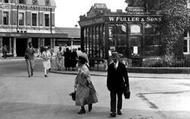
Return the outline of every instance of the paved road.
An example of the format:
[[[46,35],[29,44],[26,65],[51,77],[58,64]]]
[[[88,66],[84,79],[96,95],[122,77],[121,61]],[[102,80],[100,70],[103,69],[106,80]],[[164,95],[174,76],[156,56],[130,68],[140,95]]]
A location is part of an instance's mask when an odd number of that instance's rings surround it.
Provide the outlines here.
[[[39,62],[39,71],[35,73],[34,77],[30,78],[27,77],[24,64],[15,63],[11,65],[11,69],[9,64],[3,64],[3,70],[7,70],[0,77],[0,119],[79,119],[103,119],[109,118],[109,93],[105,87],[106,83],[106,76],[92,76],[92,80],[97,90],[98,94],[99,102],[93,106],[93,112],[83,115],[78,115],[76,114],[79,108],[74,105],[74,103],[68,95],[73,89],[73,86],[75,75],[71,75],[50,73],[48,78],[45,78],[41,69],[40,68],[41,66]],[[141,78],[135,77],[134,78],[135,74],[130,74],[131,77],[130,80],[132,95],[130,100],[124,100],[123,109],[124,114],[121,116],[117,116],[117,119],[190,119],[190,81],[187,74],[185,79],[172,78],[168,78],[170,75],[165,76],[168,77],[162,79],[158,78],[153,78],[151,73],[149,78],[147,73],[145,78]],[[175,74],[177,78],[180,75]],[[17,69],[14,73],[13,69]],[[158,74],[154,77],[159,77]]]
[[[3,60],[0,60],[0,76],[4,75],[5,74],[13,74],[17,73],[26,72],[27,75],[26,68],[26,64],[24,59],[17,59],[17,61],[9,61],[12,59],[7,59],[7,62],[4,58]],[[35,61],[35,71],[33,72],[39,72],[43,71],[43,68],[41,60],[39,60],[39,59]]]

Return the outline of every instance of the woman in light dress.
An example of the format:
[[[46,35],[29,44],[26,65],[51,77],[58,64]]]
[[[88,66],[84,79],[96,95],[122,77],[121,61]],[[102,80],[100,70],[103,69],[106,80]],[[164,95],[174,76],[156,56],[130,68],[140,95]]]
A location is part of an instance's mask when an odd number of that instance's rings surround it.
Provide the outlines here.
[[[95,88],[94,87],[90,79],[91,77],[90,78],[90,73],[88,68],[87,63],[88,60],[86,56],[83,55],[78,57],[78,74],[75,80],[76,99],[75,102],[77,106],[81,106],[81,108],[79,112],[78,113],[78,114],[82,114],[86,113],[85,107],[83,106],[88,105],[88,111],[90,112],[92,109],[92,105],[93,103],[97,103],[98,101]]]
[[[51,53],[49,52],[47,47],[43,47],[42,55],[41,55],[44,68],[44,76],[47,77],[49,77],[47,75],[49,70],[51,67],[50,58],[51,60]]]

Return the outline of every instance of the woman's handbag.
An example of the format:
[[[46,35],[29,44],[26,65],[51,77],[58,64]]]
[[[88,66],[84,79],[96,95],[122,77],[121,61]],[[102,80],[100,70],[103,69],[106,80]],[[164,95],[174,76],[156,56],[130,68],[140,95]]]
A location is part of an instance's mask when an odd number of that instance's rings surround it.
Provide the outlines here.
[[[76,91],[73,92],[69,94],[71,96],[73,101],[75,101],[76,97]]]

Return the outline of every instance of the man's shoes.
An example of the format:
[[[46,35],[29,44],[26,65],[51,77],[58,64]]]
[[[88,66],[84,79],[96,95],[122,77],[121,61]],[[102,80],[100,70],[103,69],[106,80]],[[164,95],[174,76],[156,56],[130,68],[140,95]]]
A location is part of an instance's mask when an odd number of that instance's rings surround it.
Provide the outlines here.
[[[45,75],[43,76],[47,77],[49,76]]]
[[[88,107],[88,111],[91,112],[92,108],[92,104],[89,104]]]
[[[86,113],[85,109],[81,109],[78,113],[79,114],[85,114]]]
[[[115,112],[111,112],[110,115],[110,117],[116,117],[116,113]]]
[[[119,109],[117,112],[118,115],[122,115],[122,113]]]

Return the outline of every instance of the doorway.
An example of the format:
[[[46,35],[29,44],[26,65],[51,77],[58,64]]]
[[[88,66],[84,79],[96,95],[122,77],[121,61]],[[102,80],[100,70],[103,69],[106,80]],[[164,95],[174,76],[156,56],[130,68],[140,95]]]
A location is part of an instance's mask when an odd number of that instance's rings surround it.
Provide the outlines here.
[[[24,56],[26,48],[27,48],[27,39],[25,38],[17,38],[16,41],[16,50],[17,56],[22,57],[20,56]]]

